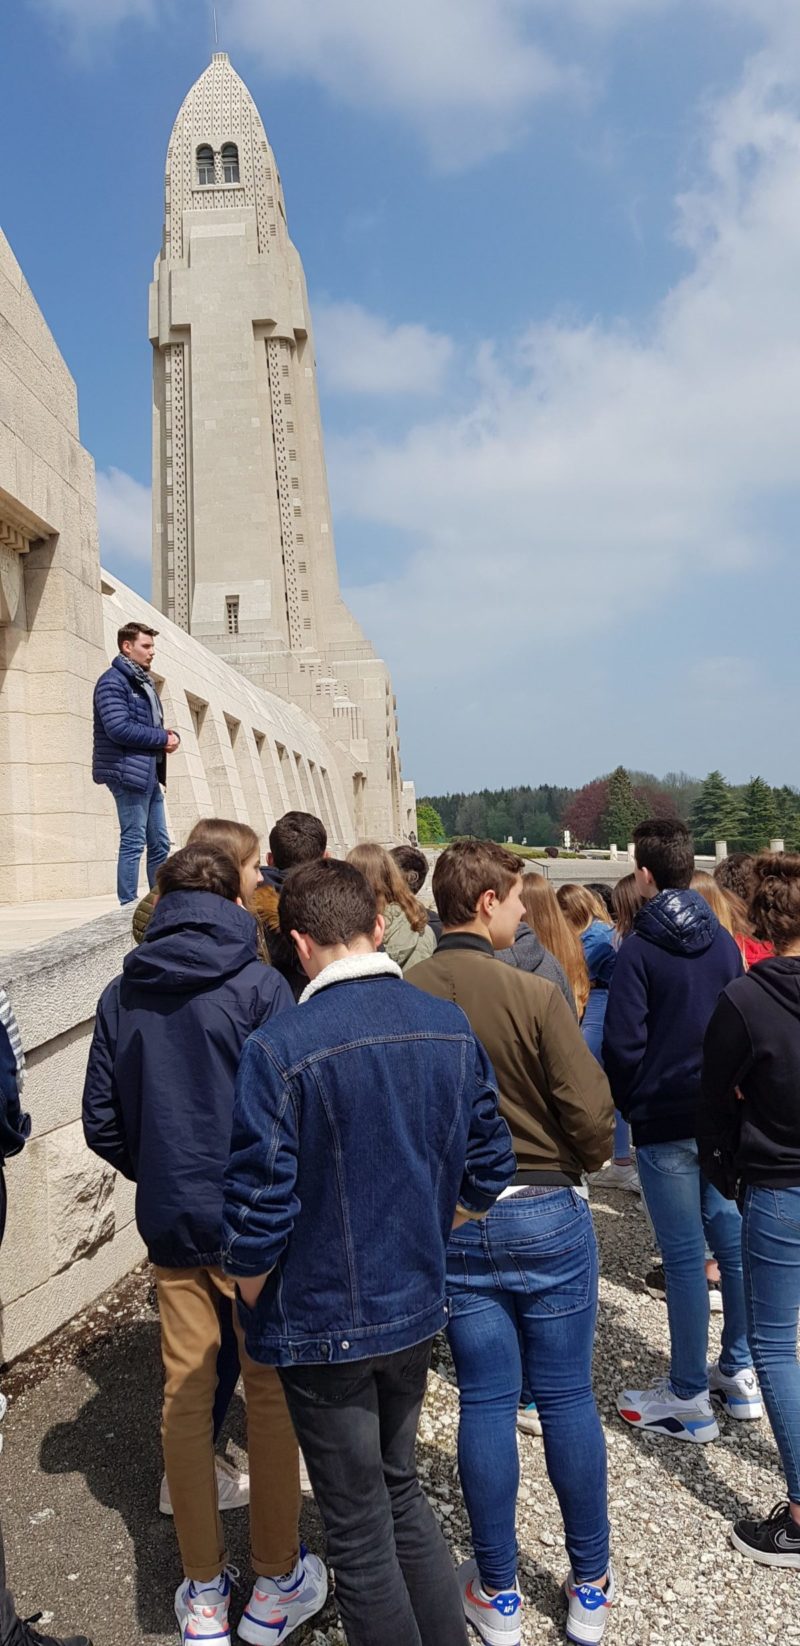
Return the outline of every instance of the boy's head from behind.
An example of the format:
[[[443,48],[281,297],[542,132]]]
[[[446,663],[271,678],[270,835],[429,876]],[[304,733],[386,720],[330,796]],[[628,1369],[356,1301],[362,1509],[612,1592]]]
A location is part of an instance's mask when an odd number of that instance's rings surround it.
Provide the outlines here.
[[[692,837],[686,824],[678,819],[646,819],[633,829],[636,889],[643,898],[649,899],[665,889],[689,889],[694,871],[694,849]]]
[[[378,913],[375,895],[363,874],[351,863],[328,858],[320,858],[296,867],[288,876],[281,891],[279,906],[280,929],[283,936],[294,943],[300,962],[308,977],[314,979],[331,961],[352,955],[373,953],[383,941],[385,922]]]
[[[327,833],[320,819],[311,814],[296,810],[288,812],[276,822],[269,835],[269,864],[280,870],[287,870],[323,857],[327,849]]]
[[[176,852],[162,864],[157,873],[157,886],[160,900],[175,892],[207,892],[234,903],[240,901],[240,878],[238,865],[230,858],[208,846],[192,845]]]
[[[447,929],[471,928],[488,939],[495,949],[510,947],[514,941],[517,928],[526,916],[520,893],[522,881],[520,860],[514,855],[492,840],[466,839],[454,843],[439,856],[433,873],[432,889],[443,927]]]
[[[412,893],[417,896],[423,887],[427,877],[429,867],[428,860],[420,849],[409,844],[402,844],[391,849],[389,854],[394,860],[404,877]]]

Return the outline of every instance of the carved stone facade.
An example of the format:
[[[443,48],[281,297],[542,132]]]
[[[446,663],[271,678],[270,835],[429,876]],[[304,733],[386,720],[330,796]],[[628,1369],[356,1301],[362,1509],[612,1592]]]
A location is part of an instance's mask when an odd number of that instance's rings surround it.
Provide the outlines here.
[[[173,129],[166,163],[164,234],[150,295],[150,335],[154,350],[153,441],[153,600],[170,618],[264,689],[302,707],[320,723],[342,757],[359,833],[387,841],[407,833],[394,699],[388,674],[341,598],[326,474],[310,314],[302,262],[289,236],[280,175],[255,103],[224,53],[218,53],[185,99]]]

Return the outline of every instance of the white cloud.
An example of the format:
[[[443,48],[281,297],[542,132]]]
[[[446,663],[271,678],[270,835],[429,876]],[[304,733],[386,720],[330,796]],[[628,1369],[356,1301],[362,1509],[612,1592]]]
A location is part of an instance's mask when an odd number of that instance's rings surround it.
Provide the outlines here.
[[[151,505],[151,489],[118,468],[113,467],[97,473],[97,501],[101,562],[109,571],[124,570],[132,564],[149,564],[151,559],[152,528]]]
[[[667,296],[645,329],[555,323],[531,328],[507,354],[485,345],[462,397],[468,408],[413,424],[404,439],[388,443],[371,433],[333,445],[334,500],[340,514],[401,530],[414,547],[404,569],[350,595],[365,628],[409,679],[516,668],[544,644],[557,646],[583,633],[614,631],[627,615],[646,621],[663,593],[691,585],[694,574],[755,566],[790,548],[764,524],[771,503],[798,493],[796,432],[800,422],[800,213],[800,124],[794,89],[784,84],[774,59],[757,58],[737,93],[708,111],[704,181],[679,201],[679,232],[694,254],[694,269]]]
[[[449,338],[420,324],[404,323],[394,325],[355,303],[317,303],[314,309],[314,328],[321,375],[330,392],[360,395],[432,395],[440,392],[453,355],[453,344]]]

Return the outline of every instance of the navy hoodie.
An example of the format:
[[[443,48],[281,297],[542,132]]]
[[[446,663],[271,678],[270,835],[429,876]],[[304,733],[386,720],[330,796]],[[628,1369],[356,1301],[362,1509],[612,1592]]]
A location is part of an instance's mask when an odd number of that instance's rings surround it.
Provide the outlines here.
[[[800,957],[783,956],[762,960],[724,990],[709,1025],[704,1047],[703,1096],[698,1123],[701,1163],[730,1138],[735,1152],[735,1178],[749,1185],[779,1188],[800,1187]],[[737,1087],[743,1095],[743,1103],[736,1096]]]
[[[125,958],[123,973],[108,986],[99,1001],[83,1096],[83,1128],[89,1148],[137,1184],[135,1220],[152,1262],[165,1267],[210,1266],[220,1263],[223,1180],[230,1149],[235,1081],[243,1045],[251,1031],[294,1002],[284,978],[257,958],[257,921],[245,909],[211,893],[175,891],[159,900],[142,943]]]
[[[741,953],[701,895],[691,890],[663,890],[638,911],[632,932],[619,949],[609,990],[603,1041],[603,1062],[617,1108],[630,1123],[635,1146],[694,1138],[700,1092],[703,1038],[722,989],[741,973]]]

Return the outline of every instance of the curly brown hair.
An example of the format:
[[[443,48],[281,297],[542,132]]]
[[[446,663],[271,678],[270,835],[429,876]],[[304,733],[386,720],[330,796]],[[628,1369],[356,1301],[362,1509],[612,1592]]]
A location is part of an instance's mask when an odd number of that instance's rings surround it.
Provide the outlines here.
[[[754,878],[755,855],[751,853],[743,852],[733,852],[716,864],[713,872],[715,881],[726,891],[733,892],[747,906],[755,889]]]
[[[800,853],[762,853],[752,860],[753,887],[750,908],[756,929],[774,943],[776,953],[781,954],[800,940]]]

